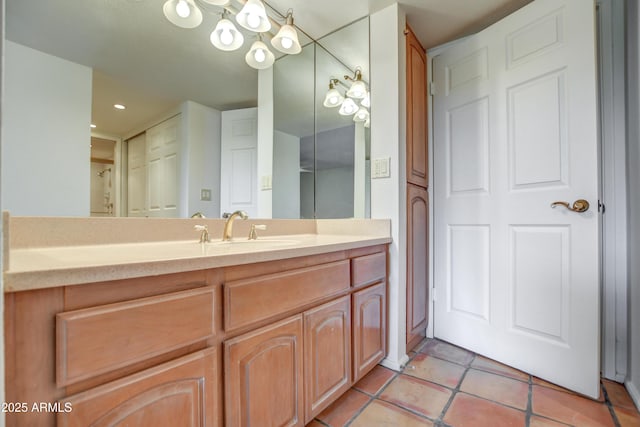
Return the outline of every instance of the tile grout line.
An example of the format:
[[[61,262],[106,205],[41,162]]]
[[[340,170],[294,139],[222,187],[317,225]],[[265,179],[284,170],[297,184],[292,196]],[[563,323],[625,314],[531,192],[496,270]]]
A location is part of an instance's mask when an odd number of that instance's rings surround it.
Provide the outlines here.
[[[600,382],[603,395],[605,400],[605,404],[608,408],[610,414],[614,423],[615,427],[621,427],[621,424],[617,417],[617,414],[616,414],[612,403],[609,397],[608,392],[602,380]]]

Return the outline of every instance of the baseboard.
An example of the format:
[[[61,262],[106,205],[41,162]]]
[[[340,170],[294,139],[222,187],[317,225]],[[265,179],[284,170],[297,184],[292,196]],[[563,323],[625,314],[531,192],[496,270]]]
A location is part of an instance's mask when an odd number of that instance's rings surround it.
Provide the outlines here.
[[[409,359],[408,355],[405,354],[404,356],[399,359],[401,360],[395,361],[391,360],[387,358],[383,359],[380,363],[380,365],[393,370],[396,371],[401,371],[407,363]]]
[[[637,385],[631,382],[632,381],[627,381],[626,380],[625,385],[630,396],[634,402],[636,406],[636,407],[640,412],[640,391],[637,386]]]

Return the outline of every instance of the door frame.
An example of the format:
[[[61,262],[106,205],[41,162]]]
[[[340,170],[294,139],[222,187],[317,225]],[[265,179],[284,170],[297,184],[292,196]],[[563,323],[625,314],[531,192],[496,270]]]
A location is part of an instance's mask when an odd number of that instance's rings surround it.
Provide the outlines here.
[[[602,217],[602,275],[601,279],[602,295],[601,317],[602,321],[601,359],[603,377],[623,383],[627,374],[628,345],[627,338],[628,313],[627,304],[628,263],[627,244],[628,229],[627,222],[626,134],[625,71],[625,21],[623,0],[595,0],[600,10],[598,59],[600,68],[599,83],[604,92],[600,91],[601,147],[600,155],[601,171],[601,195],[609,214]],[[427,50],[428,120],[429,182],[433,182],[433,146],[434,142],[433,125],[433,97],[431,80],[434,58],[452,46],[465,41],[464,37]],[[428,228],[430,308],[427,337],[434,338],[435,289],[433,256],[434,252],[433,229],[435,211],[433,202],[429,206],[429,221]],[[433,201],[433,186],[428,187],[429,198]]]

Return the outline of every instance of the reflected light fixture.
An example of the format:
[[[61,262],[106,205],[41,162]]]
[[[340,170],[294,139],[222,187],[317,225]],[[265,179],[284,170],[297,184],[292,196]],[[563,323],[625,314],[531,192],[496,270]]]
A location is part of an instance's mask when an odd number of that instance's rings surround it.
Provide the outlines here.
[[[199,26],[203,19],[202,13],[193,0],[167,0],[164,4],[163,9],[163,13],[168,20],[175,25],[182,28],[189,29]]]
[[[353,121],[358,122],[365,122],[369,118],[369,114],[368,110],[364,107],[359,107],[358,111],[354,114],[353,119]]]
[[[355,114],[358,110],[359,107],[357,105],[351,98],[346,98],[342,104],[341,105],[339,112],[340,115],[350,115]]]
[[[127,108],[124,105],[120,104],[114,104],[113,107],[119,110],[123,110]]]
[[[248,53],[246,54],[245,59],[248,65],[256,69],[264,69],[268,68],[272,66],[275,60],[274,54],[270,51],[265,43],[263,43],[259,34],[259,39],[253,43]]]
[[[258,32],[266,32],[270,30],[271,24],[267,16],[264,4],[259,0],[248,0],[236,16],[236,22],[243,27],[251,31]]]
[[[336,88],[335,86],[338,85],[339,81],[338,79],[330,79],[329,88],[325,96],[323,104],[325,107],[332,108],[341,105],[344,100],[344,98]]]
[[[201,0],[205,3],[217,6],[225,6],[229,4],[230,2],[230,0]]]
[[[302,49],[299,42],[297,32],[293,24],[292,10],[289,10],[286,17],[286,22],[280,29],[276,35],[271,41],[272,46],[281,52],[288,54],[296,54],[300,53]]]
[[[364,107],[369,108],[370,108],[370,95],[369,91],[367,91],[365,96],[361,102],[360,104]]]
[[[211,34],[210,39],[211,43],[217,48],[224,51],[232,51],[241,47],[244,41],[244,36],[238,30],[232,22],[227,17],[229,13],[225,10],[222,15],[222,17]]]
[[[350,77],[345,74],[344,78],[353,82],[351,86],[347,92],[347,96],[357,99],[364,99],[367,93],[366,86],[362,80],[362,75],[361,70],[359,67],[355,69],[354,77]]]

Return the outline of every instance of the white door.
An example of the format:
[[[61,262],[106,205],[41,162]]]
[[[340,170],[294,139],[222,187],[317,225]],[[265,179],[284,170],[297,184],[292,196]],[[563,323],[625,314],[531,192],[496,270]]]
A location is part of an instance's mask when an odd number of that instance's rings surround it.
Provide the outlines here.
[[[180,134],[181,116],[177,115],[151,128],[146,131],[147,178],[147,201],[148,215],[152,217],[178,217],[179,164]]]
[[[145,134],[141,134],[128,141],[128,177],[127,181],[128,189],[127,193],[128,197],[127,203],[128,209],[128,216],[133,217],[147,216],[146,199],[147,178],[146,159],[146,153]]]
[[[258,209],[257,192],[258,188],[257,173],[257,108],[252,108],[227,111],[222,112],[221,137],[221,176],[220,180],[221,188],[221,215],[225,212],[233,212],[237,210],[245,210],[250,217],[257,216]]]
[[[597,117],[594,2],[586,0],[537,0],[480,33],[459,42],[434,59],[434,224],[435,336],[594,398],[599,394],[599,283]],[[592,205],[586,213],[574,213],[562,207],[551,208],[551,202],[564,201],[571,203],[584,198]]]

